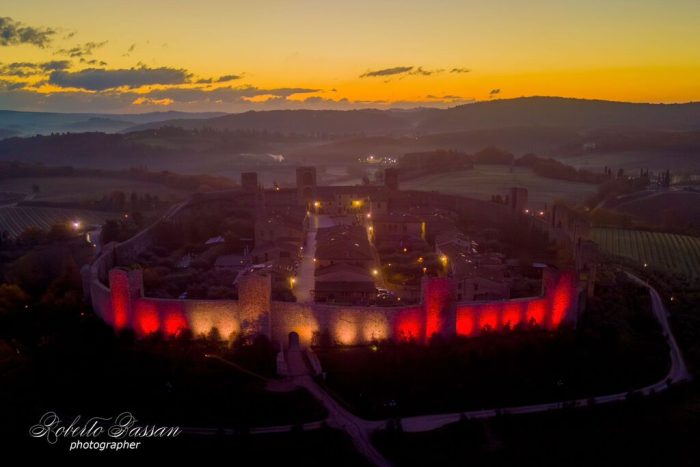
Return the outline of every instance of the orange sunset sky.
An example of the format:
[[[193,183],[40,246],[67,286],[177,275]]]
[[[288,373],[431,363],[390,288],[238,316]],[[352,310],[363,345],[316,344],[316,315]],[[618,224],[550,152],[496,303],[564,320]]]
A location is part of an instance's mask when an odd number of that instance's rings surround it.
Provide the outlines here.
[[[544,95],[640,102],[684,102],[700,100],[700,2],[696,0],[591,0],[583,2],[565,0],[421,1],[214,1],[62,1],[4,0],[0,17],[0,109],[55,111],[141,112],[155,110],[219,111],[232,112],[285,108],[334,108],[450,106],[478,100]]]

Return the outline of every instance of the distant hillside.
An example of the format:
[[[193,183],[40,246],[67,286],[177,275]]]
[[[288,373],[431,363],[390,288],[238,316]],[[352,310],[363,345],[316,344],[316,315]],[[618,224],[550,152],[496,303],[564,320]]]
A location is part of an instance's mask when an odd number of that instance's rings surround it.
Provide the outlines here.
[[[359,134],[376,135],[405,133],[407,129],[411,127],[411,121],[415,120],[416,114],[367,109],[363,110],[338,111],[332,110],[296,110],[254,111],[201,120],[181,119],[171,121],[150,123],[130,128],[124,131],[134,131],[157,128],[165,124],[189,129],[200,128],[209,128],[223,130],[251,130],[301,134],[328,135],[355,135]],[[434,112],[433,108],[418,112]]]
[[[589,130],[607,128],[650,128],[672,130],[678,129],[689,130],[700,129],[700,103],[674,104],[643,104],[550,97],[529,97],[523,98],[474,103],[443,110],[437,113],[418,127],[421,132],[429,133],[491,128],[526,126],[541,126]]]
[[[20,161],[26,163],[43,163],[51,165],[69,165],[87,167],[128,167],[145,165],[170,168],[170,164],[180,160],[192,160],[194,156],[225,155],[232,165],[244,153],[258,154],[275,153],[279,145],[290,148],[300,145],[314,143],[313,138],[290,136],[267,132],[237,131],[224,132],[209,130],[197,131],[171,127],[165,127],[160,129],[125,134],[96,132],[51,134],[28,137],[12,137],[0,140],[0,161]]]
[[[586,131],[609,128],[622,129],[638,129],[651,128],[669,130],[691,130],[700,129],[700,103],[674,104],[642,104],[549,97],[529,97],[467,104],[447,109],[417,109],[413,111],[377,110],[332,111],[328,110],[296,110],[248,112],[201,120],[183,119],[151,123],[130,128],[125,131],[153,128],[165,125],[189,128],[244,129],[262,130],[292,133],[375,136],[380,135],[409,136],[493,129],[542,127],[570,131]]]
[[[154,112],[138,114],[112,114],[25,112],[20,111],[0,110],[0,129],[11,131],[15,134],[29,136],[39,134],[48,134],[56,132],[85,132],[92,131],[115,132],[135,125],[152,122],[165,121],[181,118],[195,119],[216,117],[224,114],[216,112],[192,113],[170,111],[166,112]]]

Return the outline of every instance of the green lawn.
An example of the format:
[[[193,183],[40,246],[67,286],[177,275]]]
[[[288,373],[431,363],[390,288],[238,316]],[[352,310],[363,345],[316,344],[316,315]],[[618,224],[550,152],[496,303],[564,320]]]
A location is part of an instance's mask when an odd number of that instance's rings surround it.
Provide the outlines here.
[[[437,191],[450,194],[457,194],[487,200],[494,194],[505,195],[511,186],[520,186],[528,188],[530,206],[536,209],[556,199],[562,199],[576,202],[580,202],[597,191],[595,185],[545,178],[537,175],[527,168],[519,167],[509,167],[501,165],[477,165],[471,170],[464,170],[446,173],[431,174],[400,183],[402,188],[429,191]]]

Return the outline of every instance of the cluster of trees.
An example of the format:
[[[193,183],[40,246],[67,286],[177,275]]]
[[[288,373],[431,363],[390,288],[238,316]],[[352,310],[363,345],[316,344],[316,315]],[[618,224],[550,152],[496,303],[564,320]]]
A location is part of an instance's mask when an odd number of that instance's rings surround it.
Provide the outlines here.
[[[186,292],[188,298],[209,299],[232,299],[237,297],[233,284],[236,272],[215,270],[213,266],[219,256],[229,254],[240,254],[246,246],[250,247],[254,236],[254,221],[251,212],[241,208],[226,215],[212,213],[199,215],[190,221],[175,225],[168,222],[162,222],[155,226],[153,231],[155,246],[140,255],[137,261],[143,267],[144,285],[149,295],[167,298],[176,298]],[[225,241],[221,244],[206,245],[205,240],[221,235]],[[180,262],[187,256],[190,260],[188,267],[181,267]]]
[[[515,160],[516,165],[530,168],[534,173],[543,177],[562,180],[596,184],[600,183],[608,178],[607,174],[594,173],[585,169],[579,169],[565,164],[555,159],[542,157],[529,153]]]
[[[435,151],[410,153],[406,154],[401,158],[400,165],[402,175],[409,176],[413,172],[421,174],[436,172],[443,172],[453,170],[461,170],[473,168],[474,161],[472,156],[468,154],[456,151],[448,150],[437,150]]]

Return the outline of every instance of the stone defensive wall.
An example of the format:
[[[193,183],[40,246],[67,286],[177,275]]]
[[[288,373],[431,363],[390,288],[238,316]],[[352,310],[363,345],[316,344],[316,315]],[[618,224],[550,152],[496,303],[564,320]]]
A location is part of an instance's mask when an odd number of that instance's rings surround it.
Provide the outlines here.
[[[86,299],[90,301],[96,314],[117,330],[132,329],[138,337],[157,332],[169,337],[189,329],[195,336],[210,335],[215,329],[223,339],[264,334],[276,342],[286,343],[290,332],[297,332],[302,345],[309,345],[324,337],[335,343],[343,345],[365,344],[385,339],[425,342],[434,335],[476,336],[485,329],[495,330],[524,324],[534,324],[553,330],[563,322],[576,322],[580,298],[577,276],[574,270],[543,269],[543,290],[540,296],[520,299],[478,302],[457,302],[455,285],[451,278],[426,277],[423,283],[420,304],[400,307],[352,306],[271,301],[271,277],[255,273],[245,274],[239,281],[239,300],[203,300],[150,298],[145,296],[141,271],[138,267],[130,267],[141,252],[152,244],[156,223],[125,242],[107,244],[98,257],[81,270]],[[428,204],[453,210],[466,215],[487,216],[493,220],[512,219],[514,214],[507,206],[456,196],[419,192],[398,192],[392,199],[392,209]],[[250,196],[243,204],[254,210],[259,198],[255,195],[234,191],[194,195],[188,200],[171,208],[160,221],[176,222],[200,214],[207,209],[241,208],[241,197]]]
[[[423,285],[423,299],[419,305],[400,307],[356,306],[337,306],[324,304],[271,301],[271,276],[253,273],[240,278],[238,300],[199,300],[150,298],[144,296],[141,270],[116,267],[109,272],[109,288],[98,281],[93,282],[91,294],[94,311],[106,322],[118,330],[131,329],[140,337],[157,332],[167,336],[175,336],[184,330],[189,330],[196,336],[210,336],[215,330],[224,339],[263,334],[280,343],[286,343],[289,333],[296,332],[302,345],[311,345],[325,334],[330,342],[343,345],[365,344],[386,339],[405,341],[427,342],[433,335],[450,336],[475,336],[486,329],[497,330],[522,324],[535,324],[552,330],[563,323],[575,321],[578,308],[578,292],[573,271],[544,270],[543,294],[537,297],[509,300],[474,302],[455,302],[455,286],[451,278],[425,278]]]

